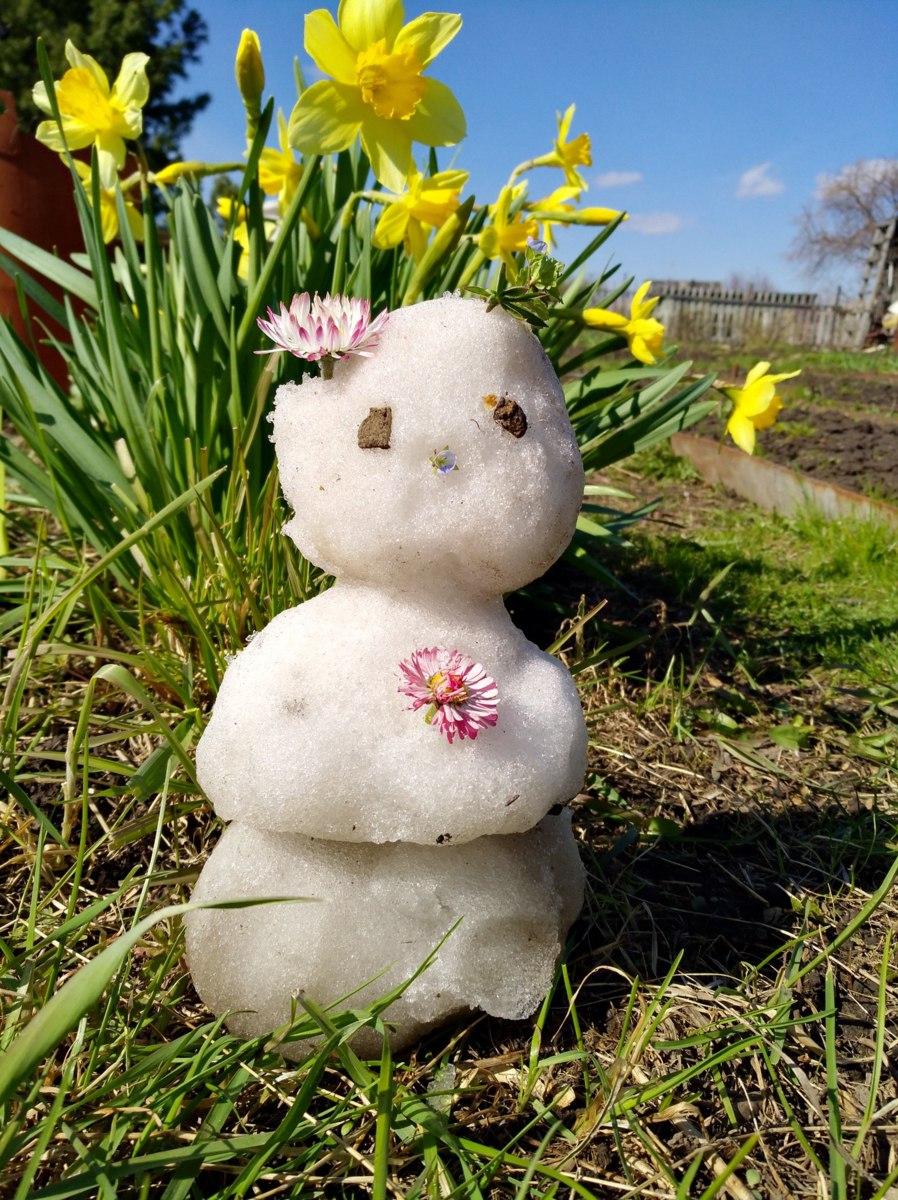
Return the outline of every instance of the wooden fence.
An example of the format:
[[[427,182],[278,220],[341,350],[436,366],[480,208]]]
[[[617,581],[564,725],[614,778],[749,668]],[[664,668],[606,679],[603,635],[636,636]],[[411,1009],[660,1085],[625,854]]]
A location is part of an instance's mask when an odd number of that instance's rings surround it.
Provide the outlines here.
[[[771,344],[783,343],[820,348],[844,348],[852,345],[857,319],[857,306],[836,301],[823,303],[815,293],[789,293],[727,290],[717,283],[699,282],[661,281],[653,283],[650,295],[660,295],[661,299],[653,314],[664,324],[670,337],[676,340],[725,342],[735,347],[760,342]],[[628,301],[621,310],[629,311]]]

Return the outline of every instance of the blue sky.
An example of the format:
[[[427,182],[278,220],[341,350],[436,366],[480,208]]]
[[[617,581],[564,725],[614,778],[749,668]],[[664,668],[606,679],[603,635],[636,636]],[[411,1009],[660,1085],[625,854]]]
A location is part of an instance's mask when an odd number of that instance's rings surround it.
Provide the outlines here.
[[[468,116],[468,136],[457,149],[440,151],[443,166],[456,157],[480,203],[492,200],[516,163],[550,150],[558,112],[577,103],[573,133],[588,132],[592,139],[593,167],[584,171],[591,185],[582,203],[626,209],[632,218],[606,246],[626,272],[642,279],[726,279],[733,274],[767,278],[784,291],[815,288],[786,257],[799,211],[814,198],[817,179],[861,158],[898,157],[898,85],[895,52],[898,9],[894,0],[550,0],[465,0],[461,3],[406,4],[406,20],[430,8],[462,12],[464,26],[427,72],[452,87]],[[293,59],[298,56],[310,82],[316,76],[303,51],[303,14],[316,5],[274,0],[252,6],[227,0],[191,0],[209,23],[210,37],[186,89],[211,91],[214,100],[183,146],[184,157],[211,160],[239,158],[243,148],[243,113],[233,74],[233,58],[241,31],[248,23],[260,35],[269,91],[288,115],[295,98]],[[531,174],[531,195],[539,197],[564,181],[560,172],[545,169]],[[571,257],[585,238],[581,230],[564,233],[559,256]]]

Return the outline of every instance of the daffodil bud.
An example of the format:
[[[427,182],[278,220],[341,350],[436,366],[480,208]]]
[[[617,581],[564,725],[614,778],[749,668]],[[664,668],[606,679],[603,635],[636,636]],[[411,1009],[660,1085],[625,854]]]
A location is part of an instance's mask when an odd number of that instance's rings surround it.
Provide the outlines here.
[[[261,100],[265,84],[265,76],[259,39],[254,30],[244,29],[239,42],[235,63],[235,71],[236,81],[248,114],[257,118],[260,112]]]

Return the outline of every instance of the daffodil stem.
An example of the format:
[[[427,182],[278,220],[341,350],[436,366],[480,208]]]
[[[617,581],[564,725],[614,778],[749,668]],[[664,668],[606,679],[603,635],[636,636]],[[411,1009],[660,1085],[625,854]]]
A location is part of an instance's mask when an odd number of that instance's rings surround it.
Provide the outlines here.
[[[335,254],[331,288],[331,293],[341,293],[343,288],[348,239],[357,204],[361,200],[382,204],[390,203],[390,198],[386,193],[371,191],[359,191],[351,194],[344,205],[340,217],[340,229]]]
[[[338,294],[342,292],[349,232],[355,212],[356,205],[364,194],[360,192],[354,192],[348,198],[341,213],[339,233],[335,253],[331,284],[331,294]]]
[[[228,173],[234,171],[243,171],[246,166],[245,162],[239,161],[212,163],[197,161],[188,161],[179,164],[178,179],[182,176],[189,175],[195,178],[203,178],[208,176]],[[121,185],[124,191],[128,186],[133,186],[135,176],[131,176]],[[151,183],[157,183],[156,175],[163,172],[154,173],[150,172],[148,178]]]
[[[251,332],[255,329],[255,321],[276,269],[280,263],[320,165],[320,156],[314,156],[306,162],[301,180],[286,212],[270,251],[266,257],[258,279],[247,299],[247,307],[237,333],[236,349],[239,354]]]
[[[486,257],[482,251],[478,248],[472,257],[458,281],[458,289],[461,291],[470,283],[483,263],[487,261]]]
[[[546,167],[557,166],[558,164],[553,155],[544,155],[527,161],[516,166],[510,174],[507,186],[512,186],[515,180],[520,176],[530,170],[537,167]]]

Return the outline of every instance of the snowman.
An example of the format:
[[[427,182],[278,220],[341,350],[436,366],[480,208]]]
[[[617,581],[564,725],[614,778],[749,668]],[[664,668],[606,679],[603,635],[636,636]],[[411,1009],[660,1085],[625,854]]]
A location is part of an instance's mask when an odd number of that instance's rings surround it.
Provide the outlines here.
[[[562,663],[539,650],[511,623],[501,596],[540,576],[563,551],[575,528],[583,486],[582,462],[554,371],[529,326],[477,300],[449,296],[396,311],[369,327],[368,354],[338,361],[330,377],[310,378],[278,389],[272,432],[284,494],[294,513],[285,530],[307,558],[337,578],[330,591],[278,615],[230,664],[196,756],[199,780],[227,828],[200,875],[194,900],[306,896],[310,901],[192,912],[187,919],[188,962],[200,996],[240,1036],[260,1036],[289,1023],[300,999],[358,1009],[411,979],[385,1014],[396,1050],[456,1014],[479,1011],[514,1020],[531,1015],[549,989],[564,938],[582,903],[583,874],[565,803],[579,791],[585,771],[587,736],[575,685]],[[378,1049],[373,1032],[364,1028],[352,1042],[361,1052]],[[283,1053],[299,1058],[307,1047],[288,1041]]]

